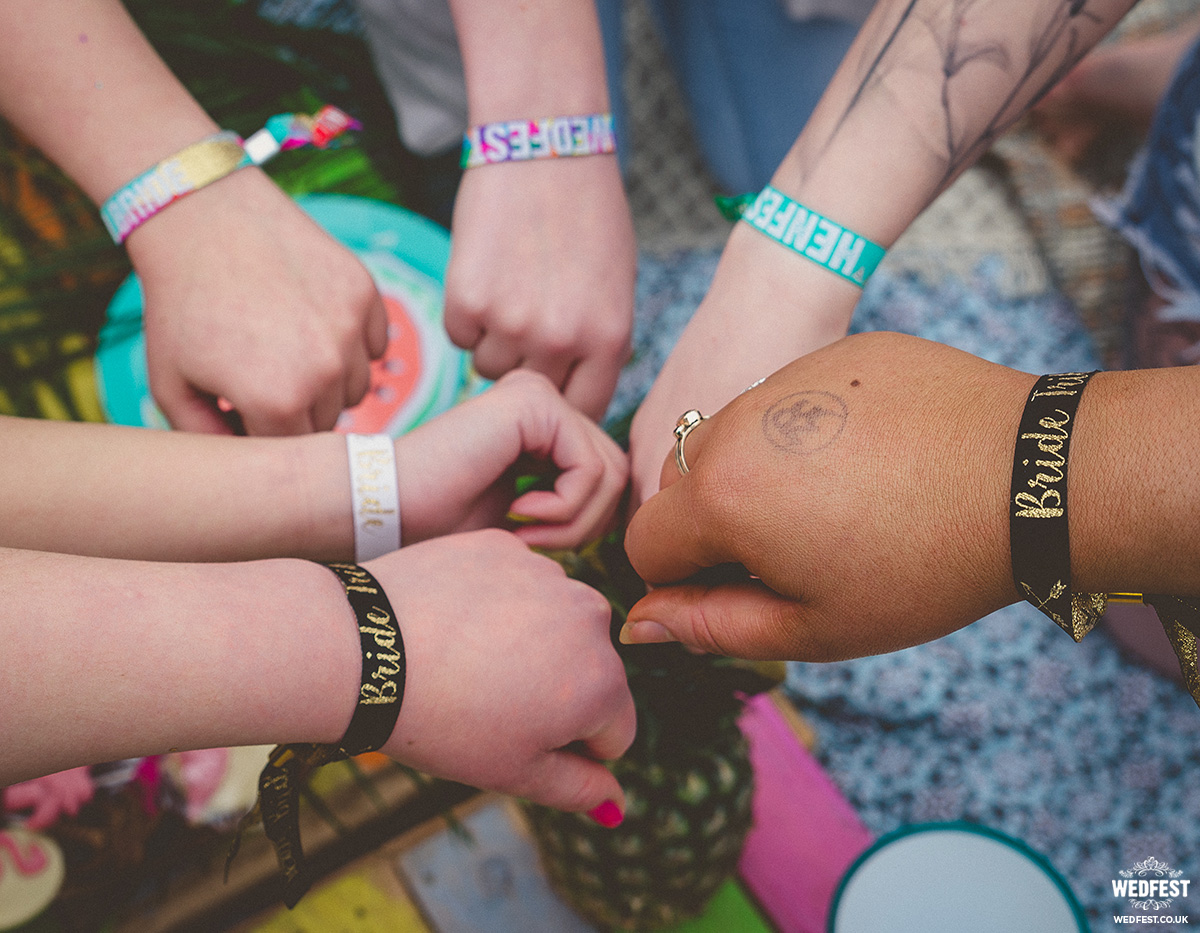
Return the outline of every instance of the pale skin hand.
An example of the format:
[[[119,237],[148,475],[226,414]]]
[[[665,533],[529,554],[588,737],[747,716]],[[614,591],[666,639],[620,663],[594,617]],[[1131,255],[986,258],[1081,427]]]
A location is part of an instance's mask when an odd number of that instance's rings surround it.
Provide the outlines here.
[[[1086,52],[1133,4],[1127,0],[880,0],[794,145],[771,180],[777,188],[807,206],[883,246],[889,247],[924,207],[982,153]],[[685,409],[716,410],[750,383],[792,359],[844,335],[859,291],[754,231],[738,228],[732,235],[711,293],[695,316],[651,392],[630,436],[636,503],[657,491],[657,466],[670,440],[674,421]],[[765,246],[751,248],[746,237],[759,237]],[[781,271],[781,262],[812,268]]]
[[[176,202],[138,228],[127,240],[130,257],[145,286],[147,341],[152,391],[173,425],[193,431],[229,432],[216,401],[222,397],[237,408],[250,434],[293,434],[330,428],[342,408],[358,401],[366,389],[368,359],[382,355],[386,345],[386,313],[367,272],[350,253],[322,232],[257,169],[244,169]],[[0,62],[0,110],[67,172],[97,204],[159,161],[214,133],[218,128],[164,65],[117,0],[15,0],[0,6],[0,32],[6,36],[6,54]]]
[[[465,172],[455,205],[453,246],[446,282],[446,328],[455,344],[472,351],[475,368],[491,379],[520,366],[546,374],[572,404],[596,420],[603,415],[629,353],[636,259],[632,223],[615,155],[603,155],[528,163],[485,165]]]
[[[1008,508],[1013,451],[1020,415],[1035,378],[919,338],[877,333],[850,337],[788,365],[694,430],[685,441],[690,473],[680,479],[673,460],[663,466],[663,491],[643,505],[630,526],[625,543],[635,568],[657,588],[632,608],[623,639],[635,642],[677,639],[705,650],[745,657],[827,661],[891,651],[945,635],[1019,598],[1010,570]],[[1200,512],[1200,473],[1189,431],[1200,412],[1194,367],[1096,374],[1083,397],[1071,442],[1069,479],[1072,588],[1079,592],[1200,593],[1200,574],[1194,561]],[[719,564],[739,564],[756,579],[715,586],[688,577]]]
[[[545,373],[574,405],[594,419],[602,417],[629,351],[636,260],[632,224],[615,154],[479,166],[466,171],[455,204],[453,252],[447,274],[446,319],[448,333],[457,344],[473,351],[476,368],[490,378],[520,366]],[[465,66],[470,124],[601,113],[609,110],[602,44],[594,4],[511,0],[450,0]]]
[[[519,527],[515,534],[528,545],[549,548],[573,547],[599,538],[611,526],[629,475],[625,455],[606,433],[567,403],[545,376],[520,369],[506,375],[482,395],[460,405],[402,438],[396,445],[405,544],[453,532],[500,525],[509,511],[533,523]],[[514,500],[514,474],[523,471],[558,471],[553,489],[530,490]]]
[[[115,427],[0,418],[0,545],[98,556],[196,561],[296,556],[322,560],[349,559],[353,553],[353,526],[345,439],[331,433],[293,438],[223,438]],[[486,393],[457,407],[398,440],[395,445],[404,542],[503,523],[510,509],[532,521],[516,532],[528,544],[554,548],[574,547],[602,535],[610,524],[627,480],[624,453],[593,423],[565,402],[543,375],[519,371],[504,378]],[[533,490],[515,499],[514,476],[537,470],[559,472],[552,490]]]
[[[303,741],[336,742],[348,725],[361,675],[361,652],[352,614],[336,577],[313,563],[286,560],[231,564],[155,564],[6,550],[0,557],[0,629],[5,633],[0,675],[9,692],[0,737],[10,751],[0,763],[0,783],[8,784],[82,764],[182,749]],[[398,724],[384,751],[402,761],[439,775],[570,809],[589,810],[608,800],[624,804],[616,779],[592,757],[617,757],[628,747],[636,728],[633,705],[608,634],[609,608],[605,599],[505,532],[492,530],[445,537],[390,554],[367,565],[392,599],[408,652],[408,682]],[[73,651],[45,651],[46,644],[71,644]]]
[[[216,405],[223,398],[239,413],[247,433],[254,435],[299,434],[331,429],[342,410],[359,402],[369,386],[369,360],[381,356],[387,345],[386,311],[366,269],[257,170],[245,169],[172,205],[133,233],[127,242],[130,256],[143,282],[147,352],[151,391],[175,428],[213,433],[230,431]]]
[[[398,551],[396,565],[403,563],[405,584],[388,588],[403,629],[410,673],[404,705],[394,734],[384,751],[416,767],[477,786],[485,786],[567,810],[586,811],[610,799],[624,811],[622,791],[611,773],[591,759],[619,758],[633,739],[636,717],[620,660],[609,642],[610,607],[598,592],[566,577],[559,565],[526,549],[514,536],[495,530],[442,538]],[[578,741],[580,747],[569,752],[562,749]]]

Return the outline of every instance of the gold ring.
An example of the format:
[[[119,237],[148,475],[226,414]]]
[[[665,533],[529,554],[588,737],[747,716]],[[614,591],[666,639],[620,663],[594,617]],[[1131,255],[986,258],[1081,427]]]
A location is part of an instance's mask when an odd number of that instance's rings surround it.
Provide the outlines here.
[[[681,475],[686,475],[689,471],[684,452],[684,443],[689,433],[703,421],[708,419],[697,410],[693,409],[687,411],[679,417],[673,432],[676,439],[675,452],[675,461]]]

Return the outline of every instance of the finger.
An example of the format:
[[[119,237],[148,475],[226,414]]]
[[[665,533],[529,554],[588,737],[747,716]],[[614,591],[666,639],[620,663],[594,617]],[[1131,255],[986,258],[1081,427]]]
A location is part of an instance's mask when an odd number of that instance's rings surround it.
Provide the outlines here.
[[[573,521],[588,504],[603,481],[607,465],[605,458],[586,438],[577,438],[568,443],[560,437],[566,430],[559,432],[552,462],[561,471],[556,479],[552,490],[533,490],[523,495],[513,502],[512,510],[517,514],[547,522],[561,524]],[[564,449],[569,444],[572,449],[568,454]]]
[[[371,365],[363,355],[356,353],[354,359],[348,367],[344,396],[344,407],[351,407],[358,404],[365,397],[371,386]]]
[[[586,812],[598,810],[609,802],[623,815],[625,808],[625,797],[618,781],[603,764],[573,752],[560,750],[547,753],[538,766],[535,781],[536,789],[529,793],[529,799],[537,803],[571,812]]]
[[[444,314],[444,322],[447,334],[454,344],[464,350],[473,350],[484,337],[483,315],[469,313],[451,298],[448,297]]]
[[[601,537],[614,526],[628,482],[628,462],[624,453],[604,435],[597,444],[604,467],[599,481],[578,507],[572,518],[565,524],[528,525],[518,529],[517,534],[530,546],[552,548],[574,547]],[[536,518],[541,509],[538,501],[530,502],[530,497],[551,497],[557,499],[557,494],[535,491],[514,502],[510,508],[512,514]]]
[[[605,413],[616,387],[621,367],[620,361],[607,356],[584,357],[571,369],[564,382],[560,383],[564,397],[576,408],[595,421],[599,420]]]
[[[674,641],[708,652],[742,658],[782,660],[825,660],[826,649],[820,647],[815,639],[807,639],[802,626],[802,604],[782,597],[757,580],[718,586],[689,585],[660,587],[653,590],[632,607],[620,635],[622,643],[634,644]]]
[[[310,410],[310,419],[313,431],[327,431],[332,429],[345,406],[345,396],[341,385],[324,391]]]
[[[365,337],[368,354],[371,359],[379,359],[384,356],[389,342],[389,325],[386,306],[381,296],[376,290],[366,321]]]
[[[195,433],[222,434],[228,435],[235,433],[218,407],[216,397],[198,391],[185,383],[172,381],[165,385],[161,384],[152,386],[154,399],[173,429]]]
[[[693,483],[683,481],[674,483],[642,504],[630,521],[625,540],[626,551],[634,568],[646,583],[655,584],[672,583],[689,577],[705,568],[738,560],[732,549],[734,542],[714,533],[710,523],[700,514],[691,494]]]
[[[626,694],[622,707],[616,716],[595,734],[583,740],[582,745],[593,758],[602,761],[615,760],[626,752],[635,738],[637,725],[637,717],[632,697]]]
[[[597,495],[606,486],[611,490],[619,481],[620,466],[611,457],[606,445],[612,444],[595,426],[568,408],[560,398],[547,393],[542,399],[551,400],[552,411],[544,412],[551,417],[524,418],[521,426],[523,451],[545,457],[560,471],[552,490],[534,490],[519,498],[513,505],[513,512],[546,522],[561,524],[578,524],[586,520],[594,521],[609,505]]]
[[[519,364],[523,367],[543,374],[561,391],[571,374],[576,361],[573,355],[541,353],[531,353]]]
[[[496,379],[519,366],[522,360],[522,354],[518,347],[506,338],[493,332],[485,332],[475,346],[473,361],[475,368],[480,375],[489,379]]]

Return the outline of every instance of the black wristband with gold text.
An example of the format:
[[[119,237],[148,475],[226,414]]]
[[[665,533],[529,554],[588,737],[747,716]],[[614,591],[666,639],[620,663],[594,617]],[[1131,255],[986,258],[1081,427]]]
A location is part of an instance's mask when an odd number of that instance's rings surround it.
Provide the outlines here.
[[[1078,641],[1091,629],[1103,608],[1104,594],[1076,594],[1072,592],[1067,497],[1068,453],[1080,399],[1093,372],[1044,375],[1037,380],[1026,402],[1016,440],[1009,502],[1011,562],[1014,581],[1018,593]]]
[[[275,850],[284,881],[283,900],[288,909],[294,907],[311,885],[301,844],[299,820],[299,797],[311,772],[325,764],[381,748],[391,736],[402,702],[406,677],[406,663],[402,637],[390,601],[373,575],[357,564],[323,564],[336,575],[355,614],[362,652],[362,671],[358,699],[347,730],[337,744],[296,743],[274,747],[259,778],[259,805],[242,820],[226,861],[226,875],[239,847],[241,832],[260,816],[267,836]]]
[[[350,723],[338,746],[345,755],[352,756],[378,749],[384,745],[394,729],[403,698],[406,676],[406,662],[403,642],[396,617],[384,590],[369,572],[357,564],[325,564],[339,579],[355,614],[362,647],[362,675],[358,700]]]

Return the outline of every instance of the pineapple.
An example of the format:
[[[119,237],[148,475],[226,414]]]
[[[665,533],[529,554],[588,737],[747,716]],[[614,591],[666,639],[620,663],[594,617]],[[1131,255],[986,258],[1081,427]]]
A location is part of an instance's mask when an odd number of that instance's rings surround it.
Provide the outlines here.
[[[546,872],[555,890],[585,917],[603,927],[637,930],[654,930],[700,914],[719,886],[734,873],[751,820],[752,775],[747,744],[736,723],[743,695],[767,689],[779,681],[777,671],[767,674],[726,659],[692,654],[677,645],[620,646],[638,713],[638,735],[627,755],[609,766],[626,792],[625,821],[616,829],[601,828],[587,817],[529,804],[524,808]],[[558,555],[571,573],[605,591],[614,605],[614,631],[619,630],[626,607],[643,591],[618,545],[611,541],[585,556]]]

